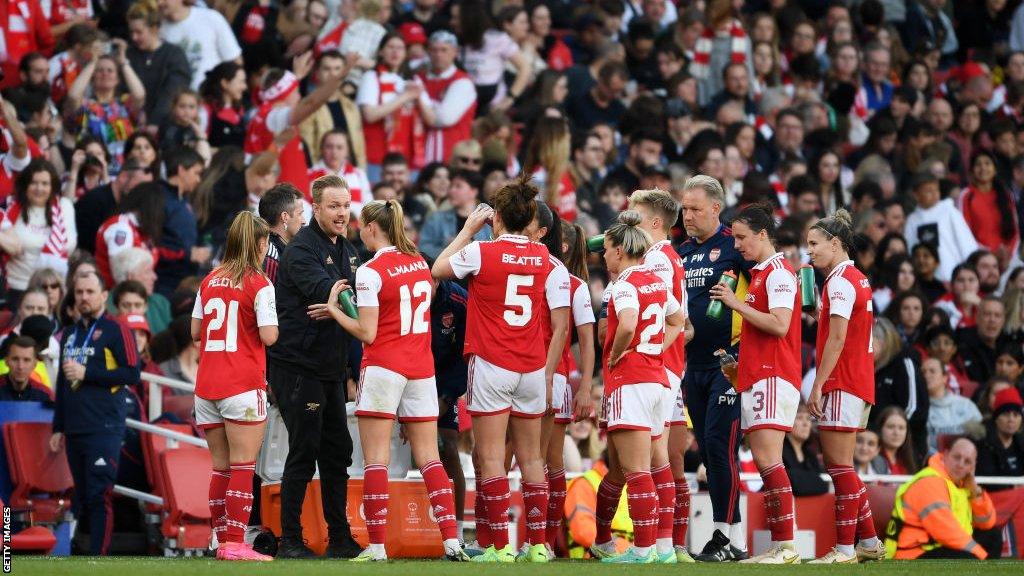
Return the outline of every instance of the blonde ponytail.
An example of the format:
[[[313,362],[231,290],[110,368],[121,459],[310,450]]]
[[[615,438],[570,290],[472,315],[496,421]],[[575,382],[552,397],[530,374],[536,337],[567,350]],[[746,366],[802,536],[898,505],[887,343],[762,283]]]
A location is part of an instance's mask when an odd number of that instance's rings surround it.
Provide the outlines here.
[[[606,233],[606,238],[610,239],[612,246],[621,247],[627,256],[634,259],[641,259],[654,242],[648,233],[638,226],[643,220],[641,215],[636,210],[626,210],[619,215],[617,223],[610,227]]]
[[[419,251],[413,242],[408,237],[405,232],[404,210],[397,200],[392,199],[387,201],[375,200],[370,202],[363,207],[361,214],[362,225],[366,226],[372,223],[377,223],[388,239],[400,252],[411,255],[418,255]]]
[[[233,285],[240,286],[248,273],[253,272],[262,273],[262,261],[265,255],[260,252],[260,241],[269,237],[269,226],[265,220],[248,211],[242,211],[235,218],[228,231],[224,259],[222,263],[215,271],[218,276],[229,278]]]

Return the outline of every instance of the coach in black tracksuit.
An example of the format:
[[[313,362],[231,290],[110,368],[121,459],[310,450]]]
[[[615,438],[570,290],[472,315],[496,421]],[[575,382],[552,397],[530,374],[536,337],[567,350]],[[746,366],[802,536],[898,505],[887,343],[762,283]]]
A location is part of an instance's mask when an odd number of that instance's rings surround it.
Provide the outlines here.
[[[331,317],[315,320],[309,316],[310,306],[324,305],[336,280],[345,279],[353,286],[358,260],[356,249],[343,237],[349,218],[350,193],[342,180],[327,175],[313,183],[314,219],[289,242],[282,255],[275,283],[280,337],[269,353],[268,380],[289,435],[289,449],[281,484],[281,515],[282,537],[278,558],[307,558],[315,555],[303,543],[300,516],[307,485],[319,464],[323,511],[327,523],[330,541],[327,554],[332,557],[354,557],[362,550],[352,538],[346,515],[348,473],[353,447],[347,426],[345,388],[349,336]]]

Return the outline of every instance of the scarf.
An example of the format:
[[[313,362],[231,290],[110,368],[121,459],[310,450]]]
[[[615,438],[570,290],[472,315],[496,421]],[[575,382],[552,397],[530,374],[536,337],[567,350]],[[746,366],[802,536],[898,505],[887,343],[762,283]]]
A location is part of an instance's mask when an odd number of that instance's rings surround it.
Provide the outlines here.
[[[60,274],[64,274],[67,270],[68,250],[67,231],[63,213],[59,200],[55,199],[51,202],[49,207],[52,223],[50,227],[50,234],[43,247],[36,266],[37,269],[52,268]],[[0,223],[0,231],[7,230],[14,227],[22,211],[22,206],[12,199],[11,203]]]
[[[707,78],[710,70],[711,53],[716,32],[711,26],[706,26],[695,45],[693,60],[690,65],[690,71],[693,76],[699,79]],[[731,52],[730,61],[734,63],[745,63],[749,41],[741,23],[734,19],[730,24],[728,33],[731,39]]]

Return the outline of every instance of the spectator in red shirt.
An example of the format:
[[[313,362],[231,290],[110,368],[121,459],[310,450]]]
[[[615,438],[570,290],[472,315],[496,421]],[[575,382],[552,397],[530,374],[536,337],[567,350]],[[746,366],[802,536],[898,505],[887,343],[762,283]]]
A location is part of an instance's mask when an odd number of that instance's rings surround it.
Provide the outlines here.
[[[3,74],[0,80],[0,90],[18,85],[22,81],[17,69],[21,59],[31,52],[41,52],[48,57],[53,51],[55,43],[52,36],[49,23],[42,11],[40,2],[33,0],[0,0],[0,32],[3,42],[4,50],[0,52],[0,70]]]
[[[978,243],[996,254],[999,260],[1001,269],[1005,269],[1013,255],[1019,243],[1015,202],[1005,184],[997,178],[996,163],[993,154],[986,150],[977,150],[971,158],[970,169],[971,184],[962,193],[960,199],[960,207],[966,221]]]

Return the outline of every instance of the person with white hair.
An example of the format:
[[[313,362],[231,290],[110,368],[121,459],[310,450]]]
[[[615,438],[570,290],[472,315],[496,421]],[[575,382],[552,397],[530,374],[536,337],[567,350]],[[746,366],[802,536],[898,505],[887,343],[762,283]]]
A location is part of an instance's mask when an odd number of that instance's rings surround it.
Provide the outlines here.
[[[156,277],[154,260],[151,252],[143,248],[133,247],[123,250],[110,260],[111,272],[115,286],[131,279],[140,283],[146,288],[148,296],[145,316],[153,334],[159,333],[168,327],[172,318],[170,303],[163,295],[154,292]],[[111,297],[108,301],[107,308],[113,314],[117,314],[116,306]]]

